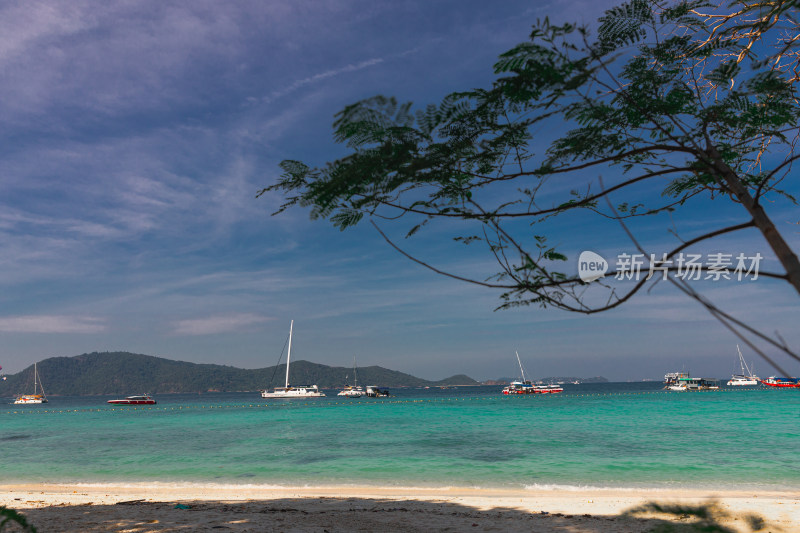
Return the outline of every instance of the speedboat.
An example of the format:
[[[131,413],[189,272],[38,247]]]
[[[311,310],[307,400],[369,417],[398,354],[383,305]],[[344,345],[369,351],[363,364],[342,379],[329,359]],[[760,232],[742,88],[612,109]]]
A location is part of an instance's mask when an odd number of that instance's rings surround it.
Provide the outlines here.
[[[124,399],[107,400],[109,404],[122,405],[152,405],[157,403],[151,396],[147,395],[137,395],[133,396],[129,396]]]
[[[800,380],[797,378],[791,378],[773,376],[761,381],[762,384],[772,387],[781,388],[800,388]]]

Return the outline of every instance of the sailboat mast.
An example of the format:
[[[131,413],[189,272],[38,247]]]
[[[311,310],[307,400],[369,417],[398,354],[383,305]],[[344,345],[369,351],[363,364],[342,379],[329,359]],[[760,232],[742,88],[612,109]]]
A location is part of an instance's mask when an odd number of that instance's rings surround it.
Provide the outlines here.
[[[525,383],[526,380],[525,379],[524,372],[519,355],[518,356],[518,351],[515,351],[518,361],[520,368],[523,383]]]
[[[286,371],[285,388],[289,388],[289,368],[291,353],[292,336],[293,324],[293,320],[291,320],[290,325],[290,332],[288,345],[287,360]]]
[[[357,379],[356,362],[356,357],[354,354],[354,387],[357,386]]]
[[[738,344],[737,345],[737,349],[739,356],[740,360],[740,364],[742,368],[742,372],[744,375],[748,376],[752,376],[752,369],[748,368],[746,363],[744,359]],[[746,369],[747,373],[745,374],[744,373]]]
[[[37,367],[37,363],[34,363],[34,395],[36,395],[37,387],[38,376]]]

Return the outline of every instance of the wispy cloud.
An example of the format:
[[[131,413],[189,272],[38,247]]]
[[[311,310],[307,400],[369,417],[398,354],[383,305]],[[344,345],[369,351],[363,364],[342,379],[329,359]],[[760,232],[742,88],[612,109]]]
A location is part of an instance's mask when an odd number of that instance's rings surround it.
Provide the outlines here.
[[[328,70],[303,79],[297,80],[285,88],[274,91],[262,99],[266,103],[270,103],[281,97],[289,94],[304,86],[330,78],[346,73],[358,71],[384,62],[384,58],[373,58],[356,63],[351,64],[335,69]]]
[[[175,323],[173,334],[178,335],[206,335],[233,332],[238,331],[253,325],[263,323],[271,320],[271,318],[252,314],[244,313],[224,316],[213,316],[204,318],[180,320]]]
[[[24,316],[4,317],[0,318],[0,331],[8,333],[71,333],[92,334],[106,331],[106,326],[103,319],[94,317],[80,316],[50,315],[26,315]]]

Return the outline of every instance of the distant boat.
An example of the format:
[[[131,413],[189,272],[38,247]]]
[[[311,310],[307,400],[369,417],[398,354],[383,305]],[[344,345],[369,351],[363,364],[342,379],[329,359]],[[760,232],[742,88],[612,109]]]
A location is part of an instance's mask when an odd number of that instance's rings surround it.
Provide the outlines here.
[[[516,380],[503,389],[502,393],[506,395],[533,394],[547,394],[563,392],[563,387],[556,385],[534,384],[524,376],[524,371],[518,352],[515,351],[521,374],[521,379]]]
[[[293,319],[290,324],[290,329],[288,345],[285,386],[283,387],[275,387],[272,392],[264,389],[261,393],[261,398],[283,398],[287,399],[298,398],[325,397],[325,394],[319,391],[317,385],[305,386],[290,386],[289,381],[289,376],[292,338],[293,324]]]
[[[750,367],[748,367],[744,359],[738,344],[737,345],[740,367],[740,374],[734,374],[731,379],[727,382],[727,386],[757,386],[760,382],[760,378],[754,375]]]
[[[38,404],[49,403],[45,395],[41,381],[38,375],[37,364],[34,362],[34,393],[31,395],[20,395],[15,399],[14,404]],[[42,394],[37,394],[37,383],[41,393]]]
[[[345,385],[345,388],[336,395],[338,396],[353,398],[360,398],[365,394],[363,388],[357,385],[357,380],[356,359],[354,355],[353,372],[354,370],[354,383],[352,386],[348,385]]]
[[[674,391],[690,391],[713,390],[718,390],[719,388],[716,380],[703,378],[692,378],[687,374],[681,372],[681,377],[677,378],[677,380],[667,385],[665,388]]]
[[[391,395],[388,390],[378,388],[377,386],[367,386],[366,388],[365,395],[368,397],[387,397]]]
[[[558,384],[535,384],[533,387],[533,392],[536,394],[542,394],[559,393],[564,391],[563,387]]]
[[[147,395],[137,395],[133,396],[129,396],[124,399],[107,400],[107,403],[111,404],[120,405],[139,405],[143,404],[148,405],[152,405],[157,403],[151,396]]]
[[[686,390],[685,384],[681,384],[680,380],[684,378],[689,378],[689,374],[682,372],[674,372],[665,374],[664,379],[665,389],[674,390]]]
[[[800,388],[800,381],[798,378],[794,378],[780,377],[773,376],[761,381],[762,384],[772,387],[781,388]]]

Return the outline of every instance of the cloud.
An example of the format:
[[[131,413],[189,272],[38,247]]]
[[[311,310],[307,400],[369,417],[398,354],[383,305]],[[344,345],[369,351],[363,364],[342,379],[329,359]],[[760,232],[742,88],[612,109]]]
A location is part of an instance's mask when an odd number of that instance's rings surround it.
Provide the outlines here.
[[[382,58],[373,58],[353,64],[349,64],[343,67],[326,71],[303,79],[297,80],[285,88],[275,91],[263,98],[264,102],[269,103],[281,97],[291,93],[300,88],[306,85],[346,73],[353,72],[382,63],[385,60]]]
[[[271,320],[271,318],[247,313],[222,316],[213,316],[204,318],[181,320],[176,322],[173,332],[176,335],[204,335],[224,333],[238,331],[251,325],[262,323]]]
[[[106,328],[103,319],[94,317],[54,315],[27,315],[23,316],[6,317],[0,318],[0,331],[8,333],[75,333],[90,334],[104,332]]]

